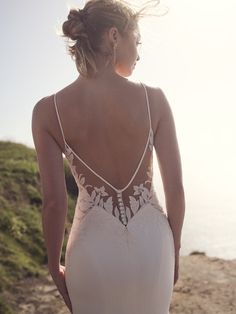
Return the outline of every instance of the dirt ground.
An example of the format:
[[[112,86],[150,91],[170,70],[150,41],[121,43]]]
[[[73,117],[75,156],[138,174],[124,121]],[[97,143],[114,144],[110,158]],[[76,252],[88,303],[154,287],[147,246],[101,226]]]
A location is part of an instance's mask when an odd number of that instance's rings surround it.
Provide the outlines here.
[[[221,314],[225,314],[236,313],[236,259],[229,261],[211,257],[207,257],[204,253],[195,252],[188,256],[180,256],[180,262],[179,277],[178,281],[174,287],[170,310],[170,314]],[[17,314],[70,314],[65,305],[62,298],[52,280],[50,274],[44,278],[29,278],[16,284],[11,292],[5,292],[3,296],[11,303],[15,306]]]

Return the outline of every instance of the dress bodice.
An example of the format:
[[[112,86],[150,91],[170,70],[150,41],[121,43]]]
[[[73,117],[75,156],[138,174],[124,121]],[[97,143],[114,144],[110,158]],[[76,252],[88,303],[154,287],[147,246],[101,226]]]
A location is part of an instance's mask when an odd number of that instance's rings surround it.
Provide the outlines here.
[[[141,83],[145,91],[149,125],[149,131],[143,152],[128,183],[122,188],[117,188],[93,169],[80,157],[66,141],[56,101],[56,94],[54,94],[54,101],[56,112],[62,135],[64,143],[64,154],[69,163],[70,169],[78,187],[79,193],[77,203],[79,211],[79,219],[83,219],[89,211],[98,206],[105,210],[107,213],[112,215],[120,221],[125,226],[127,226],[129,222],[142,207],[148,203],[152,204],[156,207],[163,211],[163,210],[159,203],[153,184],[153,132],[150,114],[150,106],[146,86],[142,83]]]

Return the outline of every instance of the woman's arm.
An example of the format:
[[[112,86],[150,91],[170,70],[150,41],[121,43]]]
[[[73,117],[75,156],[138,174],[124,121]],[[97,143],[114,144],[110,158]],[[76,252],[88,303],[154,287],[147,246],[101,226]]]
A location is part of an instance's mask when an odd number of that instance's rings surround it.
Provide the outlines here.
[[[64,237],[66,214],[67,216],[67,196],[64,171],[62,152],[58,144],[49,131],[53,124],[52,113],[52,108],[49,98],[43,98],[34,106],[32,117],[32,132],[38,160],[40,174],[40,178],[43,197],[42,212],[42,223],[45,242],[47,250],[49,271],[52,275],[59,270],[61,253]]]
[[[154,144],[160,171],[163,183],[165,195],[167,213],[170,226],[172,230],[175,244],[175,252],[177,253],[181,246],[181,234],[185,211],[185,198],[182,177],[181,159],[178,144],[176,133],[175,124],[171,108],[162,90],[158,88],[155,95],[155,102],[159,112],[159,122],[154,137]]]

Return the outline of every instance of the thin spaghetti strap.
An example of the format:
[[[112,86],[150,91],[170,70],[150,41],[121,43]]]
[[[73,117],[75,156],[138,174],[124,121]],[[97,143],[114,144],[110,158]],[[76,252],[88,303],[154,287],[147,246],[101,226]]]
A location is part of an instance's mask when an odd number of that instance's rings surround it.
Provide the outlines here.
[[[66,146],[66,142],[63,130],[61,121],[57,106],[56,99],[56,92],[54,95],[54,103],[57,117],[58,121],[61,131],[64,143]]]
[[[147,107],[148,111],[149,122],[150,126],[150,131],[152,128],[151,120],[150,111],[150,105],[147,91],[146,87],[144,83],[140,82],[143,87],[144,87],[146,98]]]

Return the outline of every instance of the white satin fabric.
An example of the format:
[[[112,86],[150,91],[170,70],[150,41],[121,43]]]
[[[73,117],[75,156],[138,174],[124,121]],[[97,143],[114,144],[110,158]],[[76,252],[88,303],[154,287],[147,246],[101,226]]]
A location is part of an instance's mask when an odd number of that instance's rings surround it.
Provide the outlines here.
[[[66,271],[66,282],[73,309],[73,314],[168,314],[173,290],[174,266],[174,245],[173,236],[166,216],[164,212],[150,204],[146,204],[129,222],[127,228],[120,223],[115,217],[107,213],[103,208],[95,207],[87,214],[81,222],[75,214],[67,246],[65,267]]]

